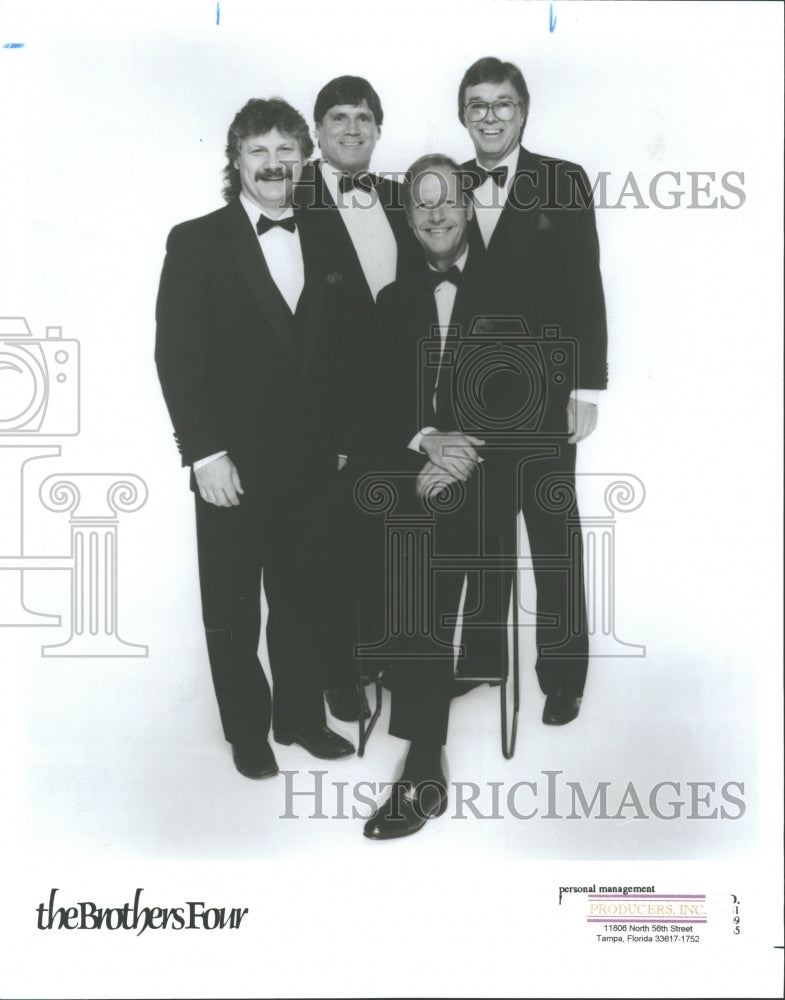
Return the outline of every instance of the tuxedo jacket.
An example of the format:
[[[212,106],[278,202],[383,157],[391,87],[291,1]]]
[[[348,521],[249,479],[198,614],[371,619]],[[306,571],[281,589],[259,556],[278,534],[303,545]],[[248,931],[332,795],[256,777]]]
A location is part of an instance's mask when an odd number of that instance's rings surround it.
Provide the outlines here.
[[[294,193],[294,202],[298,208],[307,210],[307,223],[312,236],[325,250],[344,276],[348,296],[351,300],[352,309],[366,322],[372,319],[374,301],[349,233],[342,219],[341,214],[325,183],[319,161],[306,164]],[[401,186],[397,181],[372,175],[375,196],[383,208],[397,244],[397,276],[402,275],[412,263],[422,261],[422,252],[408,225]]]
[[[345,299],[348,321],[343,333],[347,362],[347,391],[343,398],[342,422],[348,429],[349,471],[366,466],[377,445],[370,430],[375,387],[371,378],[375,303],[354,245],[336,204],[326,186],[319,161],[306,165],[294,193],[294,202],[302,215],[310,236],[343,277]],[[397,181],[373,175],[375,194],[383,208],[396,242],[397,250],[396,278],[425,265],[422,252],[408,224],[401,187]]]
[[[255,232],[239,199],[210,214],[178,225],[170,233],[158,292],[155,360],[184,466],[224,449],[236,466],[246,495],[279,499],[334,474],[344,432],[333,401],[341,395],[345,355],[341,337],[344,321],[341,274],[329,267],[304,227],[299,227],[306,282],[294,316],[271,277]]]
[[[470,230],[469,253],[455,299],[443,347],[433,289],[426,264],[381,291],[376,306],[377,355],[375,368],[381,389],[377,401],[377,416],[387,461],[421,467],[425,458],[406,447],[414,435],[424,427],[435,427],[442,432],[459,431],[483,438],[498,457],[505,453],[517,454],[526,444],[566,432],[566,403],[578,382],[577,353],[558,330],[540,331],[538,306],[521,286],[496,289],[487,274],[487,255],[478,229]]]
[[[604,297],[599,264],[599,247],[589,182],[582,167],[571,162],[538,155],[521,147],[510,192],[483,258],[484,281],[497,310],[502,313],[522,307],[533,335],[558,327],[560,337],[575,344],[574,388],[606,389],[607,383],[607,332]],[[477,165],[473,159],[462,166],[469,172]],[[476,238],[480,236],[476,216],[472,224]]]

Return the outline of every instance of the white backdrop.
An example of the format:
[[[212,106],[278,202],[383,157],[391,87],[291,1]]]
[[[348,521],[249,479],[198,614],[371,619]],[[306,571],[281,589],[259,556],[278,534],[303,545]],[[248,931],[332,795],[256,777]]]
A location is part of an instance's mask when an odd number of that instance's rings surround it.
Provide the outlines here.
[[[0,316],[26,316],[35,339],[48,325],[81,342],[80,434],[59,438],[53,425],[35,439],[61,447],[61,455],[29,464],[21,502],[19,477],[3,482],[0,515],[25,518],[17,532],[25,556],[67,555],[66,514],[52,514],[36,501],[41,480],[52,473],[130,473],[142,478],[150,496],[140,511],[119,517],[119,635],[149,648],[149,656],[132,658],[43,657],[41,647],[65,641],[66,626],[1,629],[5,801],[10,811],[3,844],[11,902],[3,917],[18,946],[0,981],[0,993],[17,996],[275,995],[777,995],[771,948],[779,936],[780,753],[781,9],[777,4],[402,2],[394,7],[349,3],[1,4],[0,85],[2,89]],[[643,196],[622,198],[619,207],[598,208],[597,221],[608,310],[611,385],[601,404],[599,430],[580,447],[579,472],[636,475],[645,485],[645,503],[617,520],[616,628],[621,639],[646,646],[647,656],[594,661],[579,722],[556,734],[539,725],[540,701],[527,663],[519,751],[509,766],[501,761],[490,696],[479,712],[457,704],[451,757],[454,778],[512,782],[555,768],[590,788],[604,780],[646,791],[657,781],[744,782],[746,813],[737,821],[454,822],[449,837],[426,832],[405,845],[368,849],[357,821],[286,823],[279,788],[236,781],[219,729],[201,633],[191,501],[152,364],[153,310],[165,241],[170,226],[220,206],[227,124],[248,97],[283,95],[309,119],[319,86],[342,72],[367,76],[381,95],[386,118],[372,166],[401,171],[421,152],[441,151],[463,160],[472,152],[456,116],[456,88],[465,67],[491,53],[522,66],[533,100],[524,142],[533,150],[582,162],[591,177],[607,171],[607,205],[615,206],[631,171]],[[607,948],[553,907],[557,885],[657,882],[664,890],[747,894],[747,933],[661,960],[648,985],[627,978],[638,967],[638,952],[614,952],[616,973],[607,974]],[[81,936],[35,929],[35,908],[57,885],[70,898],[119,905],[143,885],[151,901],[213,898],[253,909],[251,930],[204,942],[163,933]],[[68,617],[68,573],[25,572],[24,603],[34,611]],[[388,779],[396,751],[383,731],[343,773],[352,780]],[[648,183],[660,171],[676,171],[680,181],[660,183],[661,198],[673,187],[685,192],[678,208],[657,208]],[[580,961],[551,979],[555,934]],[[693,195],[688,172],[714,172],[710,193]],[[352,929],[347,937],[319,915],[328,902]],[[281,754],[282,767],[316,767],[303,756]],[[28,443],[21,435],[0,438],[0,453]],[[722,190],[721,177],[731,171],[743,197]],[[585,514],[597,510],[598,494],[582,489]],[[519,949],[547,955],[526,966],[523,978]],[[732,208],[689,207],[724,195]],[[733,968],[724,969],[723,948],[736,948]],[[0,369],[0,392],[14,385]]]

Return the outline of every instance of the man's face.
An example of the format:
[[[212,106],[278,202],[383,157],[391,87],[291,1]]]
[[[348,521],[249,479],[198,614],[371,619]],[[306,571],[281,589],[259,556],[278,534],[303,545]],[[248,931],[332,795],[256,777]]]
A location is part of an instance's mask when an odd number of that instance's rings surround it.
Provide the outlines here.
[[[244,139],[240,145],[240,151],[233,164],[239,171],[242,190],[247,197],[272,214],[278,214],[291,205],[293,185],[299,180],[305,160],[298,141],[274,128],[269,132]]]
[[[365,99],[358,105],[335,105],[326,112],[321,122],[316,125],[317,138],[324,159],[335,168],[352,174],[369,169],[372,153],[381,134],[381,129],[376,123],[375,118]]]
[[[464,109],[464,121],[474,145],[478,162],[487,167],[494,167],[499,163],[519,144],[521,131],[524,122],[520,96],[508,80],[500,83],[485,82],[466,88],[463,99],[464,107],[475,102],[485,102],[489,104],[496,101],[508,101],[515,105],[512,120],[501,120],[490,107],[486,116],[480,121],[470,121],[468,112]]]
[[[470,200],[462,201],[459,177],[445,165],[430,168],[416,178],[412,186],[411,199],[408,209],[409,223],[418,241],[423,247],[428,262],[441,270],[446,269],[460,257],[466,247],[468,239],[468,225],[473,213],[473,208]]]

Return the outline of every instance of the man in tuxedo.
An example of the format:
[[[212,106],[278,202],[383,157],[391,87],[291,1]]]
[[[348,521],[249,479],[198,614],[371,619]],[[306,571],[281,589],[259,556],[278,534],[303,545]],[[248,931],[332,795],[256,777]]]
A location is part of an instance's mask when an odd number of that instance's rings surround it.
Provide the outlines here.
[[[464,165],[473,191],[475,232],[484,246],[483,279],[499,311],[522,304],[532,330],[551,328],[576,347],[574,379],[564,410],[548,415],[543,428],[562,436],[556,454],[520,468],[518,490],[532,553],[538,597],[537,674],[545,699],[543,723],[564,725],[578,716],[589,660],[580,533],[576,533],[574,556],[567,571],[555,568],[564,546],[564,523],[569,515],[576,524],[577,508],[573,503],[559,515],[542,492],[533,495],[527,484],[541,478],[543,485],[558,482],[574,496],[576,445],[596,427],[599,392],[607,387],[607,335],[603,289],[599,266],[599,249],[589,183],[584,170],[577,164],[532,153],[521,145],[531,99],[523,75],[514,64],[489,57],[476,61],[464,74],[458,93],[458,114],[475,147],[475,158]],[[571,621],[570,636],[556,640],[550,615],[560,622]]]
[[[499,475],[509,480],[506,448],[487,449],[485,433],[505,409],[514,408],[523,389],[519,372],[498,357],[497,336],[498,320],[489,313],[481,266],[483,249],[477,238],[470,240],[473,205],[457,163],[436,153],[419,159],[411,166],[404,188],[409,223],[425,254],[425,264],[381,291],[377,306],[377,383],[383,433],[379,445],[390,470],[399,509],[413,522],[433,514],[433,542],[415,546],[448,563],[437,570],[419,568],[411,575],[414,591],[403,598],[404,606],[431,609],[421,630],[406,629],[390,681],[392,696],[390,734],[410,742],[401,776],[393,783],[391,795],[365,824],[364,835],[379,841],[411,835],[446,808],[448,794],[441,758],[447,735],[450,701],[455,694],[453,640],[461,593],[467,573],[476,574],[479,557],[499,551],[491,532],[514,523],[513,490],[500,488]],[[510,593],[510,572],[505,571],[496,589],[494,639],[500,673]],[[489,402],[467,422],[465,403],[478,387]],[[477,589],[487,596],[486,573]],[[482,385],[465,383],[477,372]],[[424,576],[426,591],[417,589]],[[499,515],[489,521],[489,510]]]
[[[341,273],[328,266],[292,206],[292,190],[313,147],[305,121],[286,101],[252,99],[237,113],[228,131],[223,209],[176,226],[169,235],[157,302],[156,364],[184,464],[190,466],[195,502],[202,608],[210,665],[222,723],[238,772],[253,779],[271,776],[279,770],[267,738],[271,724],[278,743],[300,745],[320,759],[350,756],[355,747],[325,725],[321,639],[317,618],[330,559],[324,503],[337,473],[338,455],[345,447],[334,400],[342,394],[341,372],[334,362],[343,321]],[[256,653],[260,637],[260,592],[262,571],[269,610],[267,645],[273,682],[273,696]]]
[[[370,173],[371,158],[381,134],[383,111],[379,96],[367,80],[354,76],[341,76],[328,82],[317,95],[314,110],[315,129],[322,159],[305,167],[295,190],[295,204],[306,211],[313,234],[343,276],[348,313],[346,361],[352,375],[347,379],[350,390],[344,395],[344,421],[350,432],[345,468],[336,490],[331,517],[338,538],[336,576],[342,583],[332,591],[339,597],[351,593],[356,604],[325,605],[331,673],[324,695],[334,717],[346,721],[358,720],[359,713],[370,714],[363,688],[358,691],[358,674],[352,651],[361,630],[367,640],[378,638],[381,624],[377,610],[381,603],[382,565],[369,558],[368,522],[359,515],[354,502],[354,484],[369,466],[375,447],[368,415],[372,405],[369,354],[375,302],[380,291],[419,256],[419,248],[408,227],[398,181]]]

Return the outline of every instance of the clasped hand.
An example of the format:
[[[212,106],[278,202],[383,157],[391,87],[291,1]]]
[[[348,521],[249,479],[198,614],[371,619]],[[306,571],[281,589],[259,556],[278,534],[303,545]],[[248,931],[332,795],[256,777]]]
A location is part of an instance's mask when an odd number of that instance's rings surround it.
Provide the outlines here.
[[[458,431],[443,433],[436,431],[430,431],[423,434],[419,445],[433,465],[454,479],[465,481],[469,478],[480,458],[475,448],[486,443],[480,439]]]

